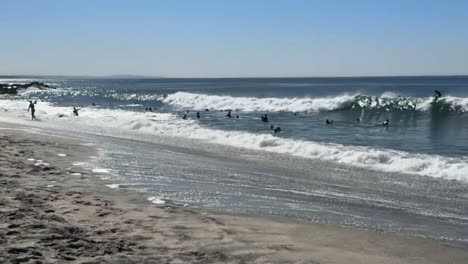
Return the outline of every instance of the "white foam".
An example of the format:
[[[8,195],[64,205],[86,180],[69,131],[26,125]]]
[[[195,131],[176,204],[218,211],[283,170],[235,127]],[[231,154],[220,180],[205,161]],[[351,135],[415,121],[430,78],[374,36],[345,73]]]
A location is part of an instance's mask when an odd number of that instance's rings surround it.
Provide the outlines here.
[[[147,199],[154,204],[156,204],[161,205],[166,203],[166,201],[158,197],[148,197]]]
[[[197,110],[209,109],[214,110],[224,110],[229,109],[248,112],[282,112],[329,111],[347,109],[354,106],[358,106],[369,109],[396,108],[400,110],[413,110],[426,111],[430,109],[433,104],[434,97],[416,98],[406,98],[398,96],[395,92],[385,92],[380,96],[365,96],[354,94],[344,94],[333,97],[313,98],[314,97],[291,98],[270,98],[240,97],[224,96],[200,94],[184,92],[177,92],[159,100],[168,104],[183,108],[187,108]],[[468,111],[468,98],[463,98],[448,96],[444,96],[438,100],[437,107],[447,110],[462,112]]]
[[[120,185],[118,184],[107,184],[109,185],[105,185],[108,187],[114,189],[119,188]]]
[[[96,168],[91,171],[95,173],[100,173],[105,174],[110,173],[110,170],[108,169],[100,168]]]
[[[201,126],[194,120],[183,120],[179,117],[171,114],[153,113],[142,113],[120,110],[98,109],[90,109],[82,114],[87,118],[77,119],[72,117],[66,118],[57,118],[57,112],[70,111],[70,108],[58,107],[44,103],[38,103],[37,112],[46,122],[30,122],[25,119],[24,123],[40,126],[45,125],[66,130],[105,134],[111,131],[117,135],[131,135],[132,138],[141,133],[155,136],[161,135],[194,139],[212,143],[285,154],[301,157],[333,161],[344,164],[384,171],[405,173],[459,180],[468,181],[468,157],[447,157],[436,155],[419,154],[393,150],[335,144],[329,144],[281,138],[276,137],[270,134],[255,134],[246,132],[209,129]],[[16,117],[25,112],[23,102],[5,100],[1,100],[0,105],[9,107],[8,114],[0,116],[0,120],[10,117],[13,122],[22,122]],[[109,173],[109,170],[96,168],[93,172],[104,173]],[[85,165],[77,162],[73,165]],[[446,100],[453,100],[448,96]]]
[[[161,101],[165,103],[181,107],[199,110],[207,109],[218,110],[230,109],[249,112],[257,111],[274,112],[286,111],[293,112],[315,111],[336,110],[351,107],[355,99],[355,95],[350,95],[346,94],[334,97],[318,98],[266,98],[244,97],[239,97],[223,96],[199,94],[184,92],[179,92],[169,95]]]
[[[60,153],[56,154],[61,157],[65,157],[68,155],[66,154]]]
[[[83,174],[79,173],[70,173],[70,175],[75,176],[80,176]]]
[[[29,158],[26,160],[31,161],[35,161],[35,159],[33,158]]]

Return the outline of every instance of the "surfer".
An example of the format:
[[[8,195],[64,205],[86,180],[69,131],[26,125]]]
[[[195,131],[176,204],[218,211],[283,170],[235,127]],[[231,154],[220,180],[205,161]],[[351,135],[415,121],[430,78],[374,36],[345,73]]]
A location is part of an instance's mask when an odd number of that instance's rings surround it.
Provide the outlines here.
[[[281,132],[281,128],[279,126],[274,129],[274,133],[278,133]]]
[[[434,92],[433,98],[434,96],[434,101],[436,102],[441,96],[442,98],[442,95],[440,91],[436,90]]]
[[[36,100],[34,103],[31,101],[29,101],[28,113],[31,109],[31,117],[32,119],[30,120],[36,120],[35,113],[35,105],[37,102]]]
[[[382,123],[382,126],[388,126],[389,124],[389,120],[388,119]]]
[[[272,130],[274,130],[274,125],[271,125],[270,128]]]
[[[200,117],[200,112],[198,112],[196,114],[198,120]]]
[[[357,118],[357,122],[360,123],[361,122],[360,118]]]
[[[73,108],[73,112],[74,116],[79,116],[78,111],[81,110],[81,109],[82,108],[78,109],[74,107]]]
[[[182,118],[184,120],[188,119],[187,118],[187,114],[184,114]]]
[[[326,119],[325,123],[328,124],[333,124],[333,120]]]
[[[261,116],[262,121],[265,122],[269,122],[267,114],[263,115],[265,116]]]
[[[232,110],[228,110],[228,112],[226,116],[228,118],[232,118],[231,111]]]

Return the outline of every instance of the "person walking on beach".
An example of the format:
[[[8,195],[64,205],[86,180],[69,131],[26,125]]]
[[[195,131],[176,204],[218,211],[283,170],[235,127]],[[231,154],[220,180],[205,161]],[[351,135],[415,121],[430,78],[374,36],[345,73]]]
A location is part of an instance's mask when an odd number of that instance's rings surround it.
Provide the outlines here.
[[[28,114],[31,110],[31,120],[36,120],[35,113],[35,103],[34,103],[31,101],[29,101]]]

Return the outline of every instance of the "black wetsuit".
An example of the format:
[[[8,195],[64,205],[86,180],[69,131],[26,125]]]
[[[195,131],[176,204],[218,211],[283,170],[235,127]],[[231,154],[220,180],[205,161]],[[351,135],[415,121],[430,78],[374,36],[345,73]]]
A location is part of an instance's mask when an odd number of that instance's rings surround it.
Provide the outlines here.
[[[438,90],[435,90],[434,97],[436,102],[440,97],[442,97],[441,91],[440,93]]]
[[[35,113],[35,106],[31,101],[28,108],[28,113],[30,109],[31,111],[31,115],[32,119],[30,120],[36,120]]]

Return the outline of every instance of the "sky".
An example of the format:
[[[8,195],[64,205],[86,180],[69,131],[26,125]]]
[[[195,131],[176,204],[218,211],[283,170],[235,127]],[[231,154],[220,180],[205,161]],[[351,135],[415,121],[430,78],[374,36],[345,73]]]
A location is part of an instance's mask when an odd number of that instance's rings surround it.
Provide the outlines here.
[[[296,77],[343,76],[434,75],[468,75],[468,0],[417,1],[399,0],[331,0],[327,1],[303,0],[185,0],[150,1],[88,0],[73,1],[69,0],[0,0],[0,75],[139,75],[169,77]]]

